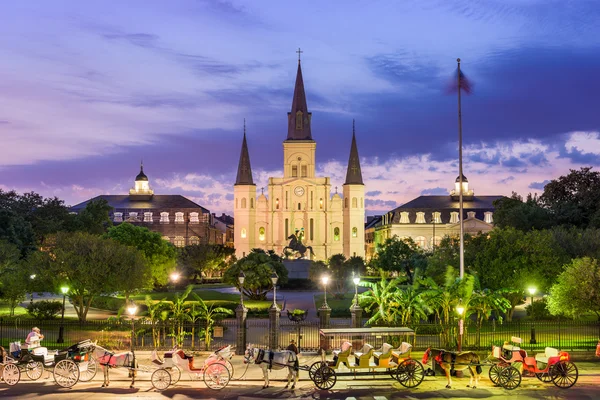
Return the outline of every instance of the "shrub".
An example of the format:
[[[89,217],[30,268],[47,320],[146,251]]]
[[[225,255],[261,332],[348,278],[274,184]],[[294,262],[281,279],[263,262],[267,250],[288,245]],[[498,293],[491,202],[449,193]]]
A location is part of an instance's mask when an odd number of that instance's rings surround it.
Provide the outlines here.
[[[117,298],[108,296],[95,296],[92,300],[91,307],[105,310],[114,311],[118,311],[125,306],[125,300],[121,298]]]
[[[547,298],[541,298],[543,299],[533,301],[533,319],[538,320],[548,320],[555,319],[557,318],[552,316],[547,308]],[[528,304],[525,308],[527,315],[531,317],[532,308],[532,304]]]
[[[37,319],[43,320],[55,318],[62,310],[62,302],[58,301],[53,301],[43,300],[28,304],[27,311],[31,316]]]
[[[291,279],[288,279],[287,283],[279,285],[281,289],[292,290],[313,290],[318,289],[318,286],[312,281],[308,279],[300,279],[295,278]]]

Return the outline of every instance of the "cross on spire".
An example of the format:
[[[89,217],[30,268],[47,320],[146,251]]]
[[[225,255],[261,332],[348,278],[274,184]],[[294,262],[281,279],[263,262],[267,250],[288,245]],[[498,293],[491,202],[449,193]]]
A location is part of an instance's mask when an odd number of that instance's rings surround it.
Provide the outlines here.
[[[303,53],[303,52],[299,47],[298,50],[295,52],[298,53],[298,61],[300,64],[301,58],[301,53]]]
[[[261,194],[264,194],[264,187],[261,187]]]
[[[335,189],[336,195],[338,192],[338,188],[336,185]]]

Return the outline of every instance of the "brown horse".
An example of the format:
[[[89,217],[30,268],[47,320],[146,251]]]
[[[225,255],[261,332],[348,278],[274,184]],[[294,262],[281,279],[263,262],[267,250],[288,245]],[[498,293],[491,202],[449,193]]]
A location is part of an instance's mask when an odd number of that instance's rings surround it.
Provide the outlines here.
[[[428,348],[424,354],[422,362],[424,365],[428,363],[430,357],[434,359],[442,368],[445,372],[448,382],[446,388],[451,388],[451,371],[462,371],[468,368],[471,376],[469,385],[466,386],[469,387],[476,388],[482,369],[479,356],[475,353],[470,351],[457,353],[458,352],[450,352],[445,350]],[[475,367],[475,372],[474,374],[473,367]]]

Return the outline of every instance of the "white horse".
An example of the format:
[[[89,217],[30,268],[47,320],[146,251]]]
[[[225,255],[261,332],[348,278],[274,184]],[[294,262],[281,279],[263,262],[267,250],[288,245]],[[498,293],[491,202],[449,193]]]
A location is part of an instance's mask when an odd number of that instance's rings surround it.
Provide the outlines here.
[[[109,379],[109,369],[121,367],[129,369],[128,377],[132,378],[130,388],[134,388],[135,379],[137,374],[137,368],[138,366],[137,361],[133,352],[127,352],[115,354],[100,346],[96,345],[94,352],[98,363],[102,366],[104,379],[102,387],[108,387],[110,382]]]
[[[299,376],[299,364],[297,355],[294,352],[287,350],[276,352],[269,350],[264,350],[257,348],[252,348],[248,346],[245,352],[244,359],[244,363],[248,364],[253,361],[260,366],[263,372],[263,376],[265,381],[263,388],[269,387],[269,379],[268,370],[272,369],[279,370],[288,367],[288,381],[285,387],[287,389],[291,381],[292,383],[291,389],[294,390]]]

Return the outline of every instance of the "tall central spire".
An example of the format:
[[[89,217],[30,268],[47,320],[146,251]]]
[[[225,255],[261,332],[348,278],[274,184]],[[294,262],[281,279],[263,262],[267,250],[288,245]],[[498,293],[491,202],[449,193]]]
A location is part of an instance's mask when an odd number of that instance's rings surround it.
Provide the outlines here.
[[[304,88],[300,58],[299,60],[292,105],[291,110],[288,114],[288,131],[287,140],[312,140],[311,131],[311,114],[313,113],[308,112],[306,97]]]
[[[235,185],[254,185],[252,175],[250,160],[246,137],[246,129],[245,118],[244,120],[244,131],[242,147],[239,162],[236,181]]]
[[[347,171],[346,180],[344,185],[363,185],[363,181],[362,176],[358,151],[356,142],[355,131],[355,123],[353,119],[353,133],[350,154]]]

